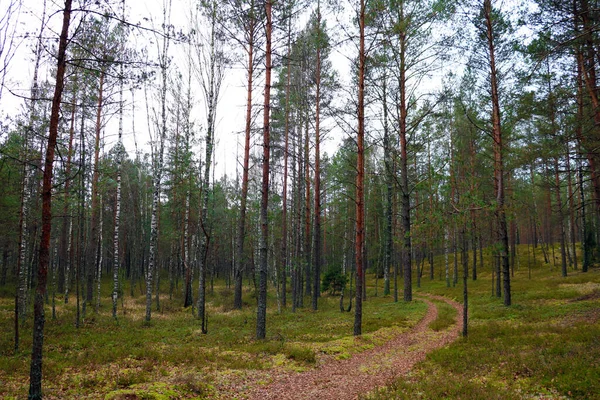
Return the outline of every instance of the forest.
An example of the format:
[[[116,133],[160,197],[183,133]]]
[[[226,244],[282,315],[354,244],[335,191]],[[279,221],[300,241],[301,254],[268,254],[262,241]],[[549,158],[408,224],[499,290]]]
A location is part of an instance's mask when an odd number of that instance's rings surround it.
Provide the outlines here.
[[[600,399],[600,73],[600,2],[593,0],[164,0],[160,1],[86,0],[39,1],[3,0],[0,9],[0,322],[0,398],[178,399],[183,398],[326,399],[507,398]]]

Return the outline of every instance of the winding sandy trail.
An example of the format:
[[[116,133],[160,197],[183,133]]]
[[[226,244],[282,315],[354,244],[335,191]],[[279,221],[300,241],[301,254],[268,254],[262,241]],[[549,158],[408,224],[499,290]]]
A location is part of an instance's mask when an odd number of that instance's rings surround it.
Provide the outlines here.
[[[237,398],[260,400],[271,399],[283,400],[318,399],[355,399],[377,388],[391,383],[400,376],[406,373],[418,362],[424,359],[427,353],[444,346],[457,339],[461,330],[462,316],[462,305],[455,301],[439,296],[422,294],[421,300],[428,305],[426,315],[411,330],[401,334],[383,345],[357,354],[346,360],[332,360],[312,370],[300,373],[287,373],[273,376],[270,383],[260,386],[255,386],[244,393],[236,393]],[[427,327],[437,318],[438,311],[436,305],[427,299],[434,299],[446,302],[457,310],[456,323],[443,331],[435,332]]]

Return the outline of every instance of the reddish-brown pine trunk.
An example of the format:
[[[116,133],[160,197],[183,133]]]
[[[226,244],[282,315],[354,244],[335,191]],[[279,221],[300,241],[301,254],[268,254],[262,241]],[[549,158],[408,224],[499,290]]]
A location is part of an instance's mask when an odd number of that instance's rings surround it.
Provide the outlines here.
[[[592,104],[594,113],[595,132],[600,128],[600,102],[598,92],[596,68],[596,50],[593,38],[594,23],[591,21],[590,8],[587,0],[581,0],[581,8],[579,14],[575,6],[575,20],[576,28],[578,25],[577,21],[580,17],[583,29],[584,45],[584,50],[579,50],[577,53],[580,65],[580,70]],[[587,152],[588,161],[591,172],[591,178],[595,196],[597,212],[600,212],[600,158],[596,152],[589,149],[594,149],[595,134],[591,139],[582,134],[580,137],[582,146]]]
[[[495,58],[494,32],[492,22],[492,13],[491,0],[484,0],[484,15],[486,23],[487,36],[489,55],[490,77],[492,108],[493,143],[494,155],[494,181],[496,204],[495,214],[496,214],[500,252],[503,283],[504,305],[508,306],[511,305],[510,274],[510,270],[508,252],[508,237],[505,207],[504,169],[503,164],[503,142],[500,117],[500,111]]]
[[[66,66],[66,52],[71,10],[71,0],[65,0],[65,7],[63,13],[63,21],[59,44],[57,59],[57,69],[55,89],[52,104],[48,142],[45,160],[42,191],[42,228],[39,252],[37,283],[34,304],[34,318],[30,378],[29,399],[42,399],[42,368],[44,329],[44,299],[46,292],[47,275],[49,262],[49,252],[52,217],[52,181],[54,156],[58,133],[60,106],[64,84],[64,78]]]

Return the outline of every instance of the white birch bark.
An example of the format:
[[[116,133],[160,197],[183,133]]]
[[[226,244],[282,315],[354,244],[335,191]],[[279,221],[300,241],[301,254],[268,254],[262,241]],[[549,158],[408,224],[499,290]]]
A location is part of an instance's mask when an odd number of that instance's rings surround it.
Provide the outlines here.
[[[150,240],[149,259],[146,276],[146,307],[145,320],[150,322],[151,316],[153,285],[153,275],[156,263],[158,238],[158,211],[163,165],[164,143],[164,139],[166,135],[166,124],[167,120],[166,109],[167,79],[169,39],[170,40],[168,32],[164,32],[163,36],[162,49],[160,59],[161,78],[162,78],[160,94],[161,112],[161,124],[158,134],[158,148],[153,176],[153,191],[151,215]],[[171,7],[171,1],[169,0],[165,7],[163,25],[164,29],[167,29],[167,25],[170,21]]]
[[[96,257],[96,286],[97,284],[96,293],[96,299],[95,312],[98,313],[100,308],[101,284],[102,271],[103,255],[102,247],[103,235],[103,215],[102,196],[100,196],[100,214],[99,227],[97,248]]]
[[[205,142],[205,160],[201,188],[202,194],[200,205],[200,247],[197,262],[199,266],[199,280],[197,308],[197,318],[201,320],[203,334],[207,332],[205,305],[206,283],[206,271],[207,247],[209,235],[209,227],[207,222],[209,197],[209,184],[213,150],[214,144],[215,124],[218,98],[223,77],[224,63],[221,54],[222,41],[217,37],[217,1],[212,1],[209,5],[210,9],[208,9],[211,29],[208,41],[208,54],[203,51],[205,44],[201,43],[195,43],[200,52],[200,56],[206,68],[199,68],[201,84],[207,109],[207,128]]]
[[[121,62],[119,72],[119,116],[118,137],[116,157],[117,168],[116,185],[117,183],[116,192],[114,219],[113,248],[113,280],[112,303],[112,317],[117,319],[117,304],[119,289],[119,276],[120,260],[119,256],[120,252],[119,245],[120,220],[121,204],[121,187],[122,169],[123,145],[122,139],[123,131],[123,83],[124,75],[123,64]],[[125,0],[122,0],[122,19],[125,20]]]

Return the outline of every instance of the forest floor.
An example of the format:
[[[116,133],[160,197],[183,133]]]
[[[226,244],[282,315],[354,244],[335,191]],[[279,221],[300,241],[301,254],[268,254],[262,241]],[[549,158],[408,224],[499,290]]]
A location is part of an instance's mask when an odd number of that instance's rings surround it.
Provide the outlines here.
[[[116,320],[112,319],[110,305],[111,285],[108,278],[103,282],[101,304],[97,313],[88,303],[87,312],[76,327],[76,305],[74,292],[68,304],[57,294],[53,316],[51,288],[46,309],[43,388],[45,399],[238,399],[299,398],[392,400],[403,399],[573,399],[600,400],[600,266],[593,266],[587,273],[569,267],[567,278],[560,275],[559,259],[544,261],[541,250],[522,245],[512,278],[513,305],[506,307],[496,295],[489,262],[493,259],[488,249],[484,250],[484,264],[478,263],[478,280],[468,279],[469,307],[468,337],[459,336],[462,316],[463,279],[446,284],[443,257],[436,257],[433,280],[426,274],[419,280],[413,275],[413,302],[394,302],[393,296],[383,296],[383,282],[372,274],[367,275],[367,300],[363,304],[363,333],[359,338],[352,335],[354,313],[340,312],[339,297],[322,293],[317,312],[305,307],[279,309],[277,296],[270,290],[266,340],[255,340],[256,301],[251,283],[245,285],[243,310],[232,309],[233,292],[224,281],[215,280],[214,290],[208,289],[208,334],[203,334],[191,308],[182,307],[181,285],[170,297],[163,283],[159,305],[153,307],[152,321],[145,323],[145,292],[142,284],[125,282]],[[14,283],[0,288],[0,399],[27,398],[31,340],[31,313],[20,325],[21,349],[15,353],[13,337]]]
[[[299,373],[274,373],[270,371],[257,378],[266,384],[261,385],[251,384],[247,390],[234,386],[230,388],[232,397],[260,400],[265,399],[292,400],[299,399],[355,399],[378,387],[385,386],[407,372],[418,362],[423,360],[427,353],[448,344],[457,338],[461,329],[463,306],[454,301],[438,296],[426,296],[444,302],[456,309],[458,317],[451,326],[441,331],[432,330],[429,325],[438,319],[438,308],[434,303],[426,298],[421,298],[428,306],[425,316],[410,330],[401,334],[384,344],[354,355],[348,359],[340,360],[330,356],[323,359],[317,368]]]

